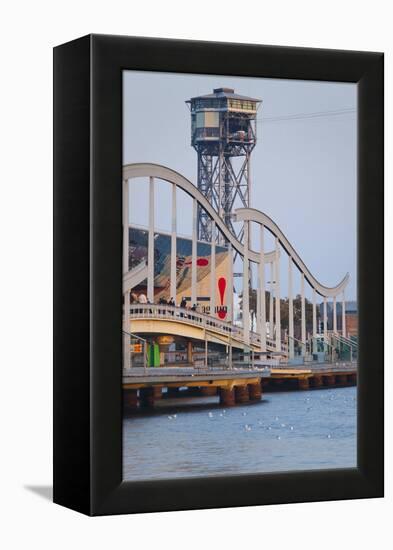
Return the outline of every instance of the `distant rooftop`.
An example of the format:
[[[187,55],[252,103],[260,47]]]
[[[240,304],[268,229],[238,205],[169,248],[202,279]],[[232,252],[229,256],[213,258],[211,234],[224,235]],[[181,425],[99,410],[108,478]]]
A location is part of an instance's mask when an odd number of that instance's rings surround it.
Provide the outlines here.
[[[198,99],[211,99],[218,98],[216,99],[222,98],[237,99],[245,101],[249,101],[257,103],[261,103],[261,100],[246,96],[237,94],[235,92],[232,88],[223,87],[214,89],[212,94],[203,95],[194,97],[187,101],[188,102]]]

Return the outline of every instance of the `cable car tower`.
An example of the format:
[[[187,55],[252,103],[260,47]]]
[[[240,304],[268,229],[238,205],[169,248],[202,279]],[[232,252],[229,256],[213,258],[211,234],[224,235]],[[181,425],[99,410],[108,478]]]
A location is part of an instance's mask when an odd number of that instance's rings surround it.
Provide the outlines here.
[[[198,164],[197,187],[217,211],[227,226],[239,240],[243,240],[243,229],[236,232],[233,223],[233,217],[234,209],[239,206],[250,207],[250,155],[256,144],[256,125],[257,111],[261,100],[235,94],[234,89],[228,88],[216,88],[212,94],[195,97],[187,101],[191,112],[191,144],[198,154]],[[198,206],[198,239],[209,242],[213,239],[210,217]]]

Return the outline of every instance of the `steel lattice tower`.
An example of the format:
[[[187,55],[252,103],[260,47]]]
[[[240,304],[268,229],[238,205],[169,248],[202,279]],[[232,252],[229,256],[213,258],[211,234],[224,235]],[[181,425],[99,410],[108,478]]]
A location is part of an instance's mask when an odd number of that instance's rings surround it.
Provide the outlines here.
[[[256,118],[260,100],[235,94],[233,89],[227,88],[214,89],[213,94],[195,97],[187,101],[190,107],[191,115],[191,143],[198,155],[198,164],[197,187],[213,206],[228,227],[240,241],[243,237],[243,230],[236,232],[233,223],[233,214],[236,204],[246,207],[250,207],[250,155],[256,144]],[[198,239],[209,242],[212,238],[210,219],[206,212],[198,207]]]

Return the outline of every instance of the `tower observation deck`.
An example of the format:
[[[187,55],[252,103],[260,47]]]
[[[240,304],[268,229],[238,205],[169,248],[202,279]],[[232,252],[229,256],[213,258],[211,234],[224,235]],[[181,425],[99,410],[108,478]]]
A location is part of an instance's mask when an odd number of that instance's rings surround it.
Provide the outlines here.
[[[237,94],[230,88],[217,88],[210,94],[192,98],[186,102],[190,106],[191,116],[191,144],[197,152],[198,162],[197,187],[215,209],[226,225],[239,240],[243,240],[243,229],[236,231],[233,222],[233,215],[235,208],[241,206],[250,207],[250,155],[256,144],[256,124],[257,112],[261,100]],[[210,242],[212,238],[212,226],[210,218],[202,208],[198,207],[198,239]]]

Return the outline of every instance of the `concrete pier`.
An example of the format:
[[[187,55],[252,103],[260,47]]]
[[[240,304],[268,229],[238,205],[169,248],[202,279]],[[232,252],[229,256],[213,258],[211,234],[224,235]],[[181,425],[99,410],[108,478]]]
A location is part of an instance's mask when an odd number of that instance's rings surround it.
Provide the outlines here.
[[[123,405],[125,409],[125,410],[130,411],[137,409],[138,405],[138,399],[137,390],[129,389],[123,391]]]
[[[154,398],[154,387],[150,386],[150,387],[141,388],[139,391],[139,398],[140,406],[143,407],[153,407],[155,399]]]
[[[235,399],[236,403],[245,403],[249,401],[250,399],[248,387],[248,385],[239,386],[241,385],[235,387]]]
[[[336,383],[336,376],[332,374],[328,374],[330,375],[324,375],[323,378],[323,382],[325,386],[334,386]]]
[[[263,392],[307,390],[311,389],[343,387],[356,384],[357,377],[356,364],[329,364],[325,363],[301,368],[284,365],[267,369],[263,368],[243,369],[229,369],[221,368],[205,370],[192,367],[157,367],[152,369],[132,368],[123,375],[124,406],[127,411],[145,407],[151,407],[164,396],[169,398],[198,396],[209,397],[218,396],[220,404],[224,406],[260,401]],[[139,392],[139,407],[137,400],[137,392]],[[167,388],[167,392],[162,393],[162,388]]]
[[[314,388],[322,387],[323,385],[323,379],[322,375],[315,374],[314,376],[310,378],[310,383],[311,387],[316,387]]]
[[[153,398],[154,400],[158,400],[162,398],[162,386],[153,386]]]
[[[347,375],[343,374],[338,374],[340,375],[336,375],[336,385],[341,386],[343,386],[347,385]]]
[[[252,401],[256,401],[261,399],[262,395],[262,388],[261,383],[254,383],[256,384],[251,384],[248,386],[249,392],[249,399]]]
[[[309,379],[307,378],[302,378],[298,379],[298,386],[299,390],[308,390],[310,386]]]
[[[232,389],[224,388],[219,388],[220,404],[221,405],[226,407],[233,406],[236,404],[235,399],[235,392],[233,388]]]

